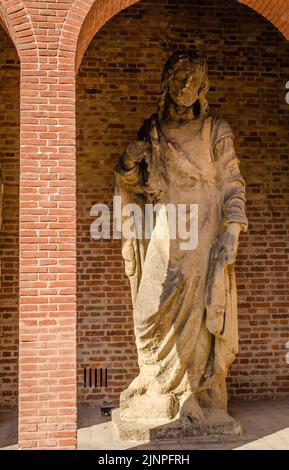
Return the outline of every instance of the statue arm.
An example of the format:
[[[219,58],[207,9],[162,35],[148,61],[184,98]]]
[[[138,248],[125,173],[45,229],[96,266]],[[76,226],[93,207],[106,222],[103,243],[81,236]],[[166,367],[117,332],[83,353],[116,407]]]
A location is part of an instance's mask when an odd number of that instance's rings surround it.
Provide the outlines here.
[[[146,142],[142,141],[137,141],[129,144],[124,152],[119,159],[115,171],[115,178],[116,182],[115,189],[115,195],[121,196],[122,229],[124,223],[132,217],[129,215],[124,215],[123,209],[126,204],[137,204],[143,212],[143,206],[146,200],[146,195],[144,189],[146,181],[146,165],[145,160],[150,149],[150,145]],[[132,237],[127,239],[123,236],[122,243],[122,254],[125,264],[125,271],[130,280],[133,305],[135,302],[142,273],[142,267],[145,255],[145,247],[144,240]]]
[[[138,163],[133,167],[129,169],[125,167],[122,156],[118,162],[115,170],[116,176],[116,181],[119,186],[123,189],[131,193],[142,193],[143,191],[140,184],[141,180],[141,171],[140,166]]]
[[[246,231],[248,226],[248,221],[246,216],[245,207],[246,200],[245,195],[245,182],[240,172],[238,159],[235,152],[233,140],[233,135],[226,135],[225,137],[219,140],[215,146],[214,153],[218,166],[220,182],[222,182],[223,210],[225,225],[231,231],[237,233],[238,229],[235,224],[239,225],[240,229],[238,230]]]
[[[146,165],[145,161],[150,150],[150,146],[147,142],[141,141],[136,141],[129,144],[117,163],[116,170],[116,179],[118,184],[125,190],[130,193],[139,194],[144,194],[144,186],[146,182]]]
[[[226,122],[224,125],[219,126],[219,135],[213,148],[213,157],[215,161],[217,169],[217,175],[222,194],[223,226],[225,230],[216,240],[213,246],[212,253],[213,258],[217,259],[220,254],[223,253],[227,264],[233,264],[237,256],[238,242],[240,231],[246,231],[248,226],[248,221],[246,216],[245,207],[246,200],[245,195],[245,182],[240,172],[238,159],[235,152],[233,140],[233,134]]]

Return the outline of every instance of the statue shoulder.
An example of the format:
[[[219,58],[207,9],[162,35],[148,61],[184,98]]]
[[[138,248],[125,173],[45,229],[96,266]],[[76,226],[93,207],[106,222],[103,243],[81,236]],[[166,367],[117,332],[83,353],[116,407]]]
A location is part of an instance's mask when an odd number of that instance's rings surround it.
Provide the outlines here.
[[[222,139],[226,137],[230,136],[234,139],[234,134],[232,129],[226,120],[220,117],[216,116],[211,116],[212,121],[211,134],[211,138],[212,148],[214,149],[215,145]]]

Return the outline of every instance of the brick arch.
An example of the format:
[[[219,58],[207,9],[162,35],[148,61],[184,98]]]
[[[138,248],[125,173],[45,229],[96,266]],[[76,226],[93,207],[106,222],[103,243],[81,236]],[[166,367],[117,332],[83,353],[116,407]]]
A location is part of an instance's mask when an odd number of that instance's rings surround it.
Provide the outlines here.
[[[65,52],[75,56],[75,69],[77,73],[84,54],[90,42],[99,29],[111,18],[123,9],[128,7],[138,2],[140,0],[75,0],[67,15],[62,28],[60,41],[59,52],[61,56]],[[289,19],[288,0],[235,0],[253,9],[269,21],[289,40]]]
[[[67,15],[62,28],[59,47],[59,54],[63,57],[69,54],[74,57],[75,63],[75,70],[77,72],[83,56],[90,42],[98,30],[111,18],[123,9],[128,7],[133,4],[138,2],[139,0],[75,0]]]
[[[236,0],[241,3],[251,8],[263,16],[275,26],[284,36],[289,41],[289,0]]]
[[[1,26],[5,31],[8,35],[12,41],[18,52],[18,49],[16,45],[16,39],[13,28],[10,22],[9,16],[6,9],[5,0],[0,0],[0,24]]]
[[[22,62],[25,62],[25,57],[29,56],[29,63],[33,61],[32,56],[36,55],[37,49],[34,31],[31,19],[24,2],[20,0],[0,0],[0,24],[7,33],[12,41],[17,51],[19,57]]]
[[[11,35],[6,26],[4,19],[4,15],[1,8],[1,2],[0,5],[0,27],[2,27],[4,31],[5,31],[8,35],[11,39]]]

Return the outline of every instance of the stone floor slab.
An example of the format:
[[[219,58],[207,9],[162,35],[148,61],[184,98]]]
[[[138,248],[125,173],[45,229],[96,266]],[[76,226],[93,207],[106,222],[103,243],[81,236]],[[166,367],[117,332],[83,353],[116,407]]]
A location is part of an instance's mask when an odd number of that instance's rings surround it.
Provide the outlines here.
[[[80,408],[78,414],[78,450],[124,450],[128,449],[135,450],[222,450],[226,449],[251,450],[289,450],[289,400],[281,400],[277,401],[268,400],[264,401],[244,402],[234,402],[230,404],[230,414],[241,423],[245,434],[236,437],[228,436],[216,437],[191,438],[150,442],[119,441],[116,431],[109,418],[101,416],[100,408]],[[17,411],[0,413],[0,450],[17,450]]]
[[[137,442],[133,441],[121,441],[119,440],[115,429],[109,418],[100,417],[99,411],[95,408],[85,409],[84,414],[90,413],[89,421],[91,424],[91,435],[90,440],[86,442],[87,449],[118,450],[128,449],[141,450],[219,450],[229,449],[252,450],[272,450],[285,449],[289,450],[289,400],[271,401],[273,400],[264,400],[266,401],[243,402],[234,402],[230,404],[230,413],[242,426],[244,430],[244,435],[233,437],[232,436],[210,437],[170,440]],[[78,432],[78,437],[81,448],[85,448],[85,441],[87,438],[80,426]],[[79,413],[80,421],[82,418],[82,411],[80,408]]]

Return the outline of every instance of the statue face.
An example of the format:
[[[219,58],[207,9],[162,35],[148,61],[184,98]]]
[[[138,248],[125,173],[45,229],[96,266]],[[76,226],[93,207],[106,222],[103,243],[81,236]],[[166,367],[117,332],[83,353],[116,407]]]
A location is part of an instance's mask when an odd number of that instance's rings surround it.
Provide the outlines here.
[[[172,99],[176,104],[181,106],[190,107],[198,100],[199,90],[201,83],[199,68],[188,60],[181,63],[175,71],[173,76],[169,83],[169,93]]]

